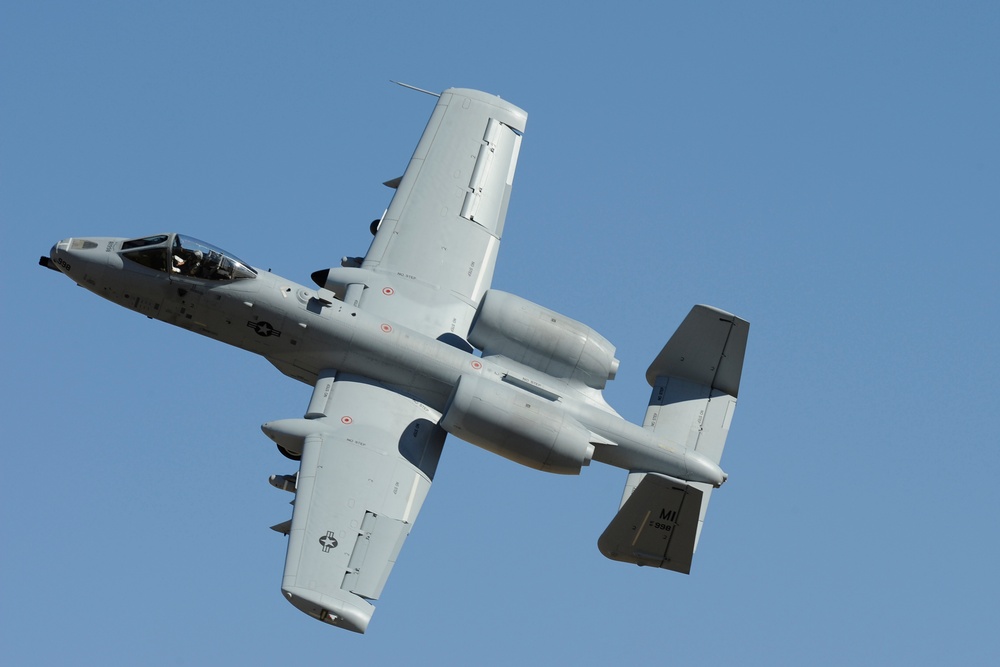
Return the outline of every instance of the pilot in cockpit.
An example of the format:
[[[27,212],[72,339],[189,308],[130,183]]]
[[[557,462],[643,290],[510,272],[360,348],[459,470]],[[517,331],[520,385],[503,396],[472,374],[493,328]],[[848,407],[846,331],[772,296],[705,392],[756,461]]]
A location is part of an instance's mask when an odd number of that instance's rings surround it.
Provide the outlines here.
[[[190,272],[189,268],[185,269],[188,263],[187,256],[186,258],[187,252],[182,246],[179,238],[175,238],[171,254],[171,270],[175,273],[184,273],[186,274]]]
[[[190,276],[197,276],[197,273],[202,264],[203,254],[201,250],[188,250],[182,246],[180,237],[177,237],[173,245],[172,254],[172,262],[171,266],[172,272]]]
[[[202,263],[203,255],[202,251],[198,250],[188,251],[188,255],[185,264],[185,274],[192,276],[196,276]]]

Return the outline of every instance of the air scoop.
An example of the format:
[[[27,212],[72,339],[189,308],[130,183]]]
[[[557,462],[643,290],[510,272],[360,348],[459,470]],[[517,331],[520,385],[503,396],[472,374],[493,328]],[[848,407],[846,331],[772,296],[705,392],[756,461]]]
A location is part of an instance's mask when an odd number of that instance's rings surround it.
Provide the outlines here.
[[[374,287],[378,283],[385,283],[384,279],[380,280],[378,275],[373,271],[350,266],[345,267],[341,266],[316,271],[311,274],[311,279],[320,287],[332,291],[341,298],[346,291],[347,287],[354,284],[359,284],[369,287]]]

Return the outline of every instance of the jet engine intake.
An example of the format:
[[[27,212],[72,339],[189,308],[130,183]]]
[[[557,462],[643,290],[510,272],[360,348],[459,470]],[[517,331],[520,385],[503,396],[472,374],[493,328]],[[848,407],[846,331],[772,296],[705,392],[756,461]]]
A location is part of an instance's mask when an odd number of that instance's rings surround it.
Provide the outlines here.
[[[464,376],[459,380],[439,425],[449,433],[470,443],[528,467],[557,474],[579,474],[582,467],[589,464],[596,448],[590,442],[590,432],[548,400],[510,385],[474,376]]]
[[[468,337],[469,342],[488,355],[501,355],[557,378],[574,379],[596,389],[603,389],[616,375],[620,361],[615,356],[616,348],[608,340],[586,325],[514,295],[496,290],[489,290],[482,299]]]

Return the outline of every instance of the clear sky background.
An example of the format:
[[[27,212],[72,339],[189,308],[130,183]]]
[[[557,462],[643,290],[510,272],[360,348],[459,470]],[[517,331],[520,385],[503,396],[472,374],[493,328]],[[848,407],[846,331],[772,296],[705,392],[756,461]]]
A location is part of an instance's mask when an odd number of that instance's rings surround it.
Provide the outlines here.
[[[0,493],[0,651],[6,664],[458,664],[996,664],[1000,573],[997,409],[1000,312],[1000,6],[995,2],[637,2],[554,4],[511,2],[3,2],[0,6],[0,221],[3,231],[3,481]],[[302,415],[311,392],[257,358],[114,306],[35,264],[57,240],[70,236],[185,232],[305,285],[311,273],[368,250],[370,220],[380,216],[392,193],[380,183],[402,174],[435,100],[387,83],[393,78],[432,90],[464,85],[499,94],[530,113],[494,285],[589,323],[617,345],[622,370],[605,394],[626,418],[641,420],[648,397],[644,371],[693,303],[710,303],[752,322],[741,395],[723,464],[731,480],[715,494],[691,576],[611,562],[598,553],[595,542],[617,509],[626,473],[596,464],[571,478],[544,475],[449,438],[436,481],[364,637],[325,626],[297,612],[279,593],[286,539],[267,528],[290,517],[289,496],[268,486],[267,475],[296,470],[257,428],[264,421]]]

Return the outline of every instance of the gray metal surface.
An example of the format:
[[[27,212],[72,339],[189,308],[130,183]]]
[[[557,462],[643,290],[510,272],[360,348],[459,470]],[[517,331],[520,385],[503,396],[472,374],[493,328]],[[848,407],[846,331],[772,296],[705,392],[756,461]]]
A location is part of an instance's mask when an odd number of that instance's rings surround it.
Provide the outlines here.
[[[40,263],[102,297],[137,312],[263,356],[285,374],[314,388],[303,417],[266,422],[261,428],[286,456],[301,459],[297,475],[275,474],[271,485],[296,494],[292,517],[272,528],[289,536],[282,591],[297,609],[332,625],[363,633],[432,483],[446,433],[527,466],[559,474],[577,474],[593,460],[630,471],[622,505],[601,540],[601,550],[611,558],[688,572],[710,492],[727,480],[720,463],[737,396],[748,327],[745,321],[711,307],[696,306],[651,366],[647,377],[654,388],[643,425],[626,422],[604,401],[601,391],[619,370],[614,346],[590,327],[514,295],[489,291],[527,114],[499,98],[471,90],[451,89],[442,93],[391,202],[365,258],[313,272],[318,290],[255,268],[219,248],[172,232],[137,238],[79,237],[61,240]],[[659,526],[642,523],[646,514],[658,517]]]

